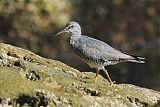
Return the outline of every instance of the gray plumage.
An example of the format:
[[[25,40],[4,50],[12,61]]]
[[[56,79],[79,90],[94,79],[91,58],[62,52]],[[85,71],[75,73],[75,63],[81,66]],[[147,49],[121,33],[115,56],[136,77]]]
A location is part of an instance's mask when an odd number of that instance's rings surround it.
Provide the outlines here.
[[[134,56],[126,54],[123,53],[118,50],[117,50],[113,48],[107,44],[99,40],[86,36],[81,34],[81,29],[80,25],[76,22],[69,22],[69,23],[66,28],[57,34],[55,35],[58,35],[65,32],[69,33],[69,43],[71,47],[75,53],[77,55],[85,62],[91,67],[100,69],[107,65],[112,65],[116,64],[120,62],[125,62],[127,61],[140,63],[144,63],[144,60],[145,58]]]

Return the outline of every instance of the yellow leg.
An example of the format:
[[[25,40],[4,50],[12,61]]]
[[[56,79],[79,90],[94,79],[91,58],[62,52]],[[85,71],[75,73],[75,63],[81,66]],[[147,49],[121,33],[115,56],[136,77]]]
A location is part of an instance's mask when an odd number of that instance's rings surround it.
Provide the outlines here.
[[[95,81],[94,81],[95,83],[98,79],[99,70],[97,68],[96,72]]]
[[[114,80],[113,83],[106,69],[104,68],[103,70],[105,73],[109,81],[112,88],[116,88],[115,87],[116,84],[114,84],[115,82]]]

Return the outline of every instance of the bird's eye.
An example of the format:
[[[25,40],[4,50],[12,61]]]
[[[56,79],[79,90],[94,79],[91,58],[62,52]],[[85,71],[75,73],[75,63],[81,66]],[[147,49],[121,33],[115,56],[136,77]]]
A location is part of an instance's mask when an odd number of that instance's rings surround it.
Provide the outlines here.
[[[73,25],[70,25],[69,28],[73,28]]]

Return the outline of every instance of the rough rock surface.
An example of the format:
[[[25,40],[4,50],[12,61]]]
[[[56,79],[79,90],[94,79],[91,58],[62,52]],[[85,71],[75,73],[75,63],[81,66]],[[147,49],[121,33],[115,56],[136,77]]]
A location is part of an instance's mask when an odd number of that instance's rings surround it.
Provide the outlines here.
[[[61,62],[41,57],[27,50],[6,44],[0,43],[0,106],[11,106],[9,107],[16,106],[29,106],[34,107],[38,106],[61,107],[100,107],[104,106],[111,107],[137,107],[160,106],[160,92],[155,91],[150,89],[143,88],[129,84],[118,84],[116,89],[112,89],[109,85],[108,81],[101,76],[100,75],[98,81],[94,84],[94,78],[95,74],[90,72],[83,73],[62,63]]]

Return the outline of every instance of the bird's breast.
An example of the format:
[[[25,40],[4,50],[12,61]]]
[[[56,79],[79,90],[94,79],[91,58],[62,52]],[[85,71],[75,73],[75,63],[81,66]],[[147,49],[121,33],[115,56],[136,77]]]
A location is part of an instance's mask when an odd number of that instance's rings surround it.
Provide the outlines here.
[[[100,66],[104,65],[105,61],[102,60],[98,58],[94,55],[91,55],[86,52],[86,50],[82,50],[84,49],[82,47],[78,45],[79,44],[75,42],[77,41],[70,41],[70,46],[71,48],[78,57],[83,61],[87,63],[90,67],[97,68]]]

